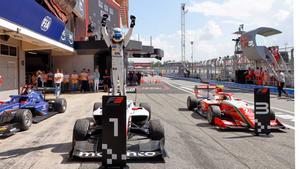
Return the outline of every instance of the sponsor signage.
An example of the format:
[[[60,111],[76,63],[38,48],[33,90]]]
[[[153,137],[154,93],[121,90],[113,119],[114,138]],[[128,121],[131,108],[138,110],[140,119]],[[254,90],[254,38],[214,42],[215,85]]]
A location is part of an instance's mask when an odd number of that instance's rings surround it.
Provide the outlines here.
[[[62,33],[60,40],[60,42],[71,47],[73,47],[74,41],[74,36],[73,32],[72,32],[65,28],[63,32]]]
[[[26,28],[37,33],[47,37],[56,41],[60,41],[62,34],[65,29],[64,23],[51,13],[45,9],[40,5],[34,1],[22,0],[1,0],[0,11],[0,17],[6,20],[15,24]]]
[[[126,100],[126,96],[103,96],[102,100],[103,106],[102,129],[102,144],[98,144],[98,152],[102,152],[102,166],[109,167],[117,167],[126,166],[127,153],[126,140],[127,129],[126,116],[126,107],[127,109]]]
[[[85,10],[85,0],[76,0],[76,4],[74,9],[73,12],[79,17],[84,18]]]
[[[270,90],[267,88],[256,88],[254,91],[254,100],[255,124],[255,128],[254,128],[256,136],[257,135],[261,134],[259,133],[266,134],[270,134],[271,130],[270,129],[270,122],[271,118],[270,113]]]
[[[91,1],[92,0],[88,1],[89,9],[88,11],[89,13],[88,19],[89,17],[89,22],[92,23],[95,28],[95,29],[94,33],[97,34],[98,37],[100,37],[101,33],[101,22],[103,14],[107,14],[109,16],[108,19],[107,25],[108,33],[111,34],[112,29],[116,27],[120,27],[120,7],[115,4],[116,3],[111,0],[95,0]]]
[[[142,152],[132,151],[127,151],[127,153],[126,154],[128,159],[133,158],[150,158],[155,157],[159,155],[160,155],[160,153],[153,151]],[[78,151],[77,156],[80,158],[102,158],[102,152],[79,152]]]

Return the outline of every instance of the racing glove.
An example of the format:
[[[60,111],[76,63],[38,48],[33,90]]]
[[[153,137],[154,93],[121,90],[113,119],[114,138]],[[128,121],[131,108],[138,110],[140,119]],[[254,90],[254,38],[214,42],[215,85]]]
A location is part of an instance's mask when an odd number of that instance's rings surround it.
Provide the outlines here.
[[[132,28],[136,25],[135,24],[136,17],[132,15],[130,17],[131,21],[130,28]]]
[[[107,13],[106,15],[105,13],[102,18],[102,19],[101,23],[104,28],[106,25],[106,21],[108,17]]]

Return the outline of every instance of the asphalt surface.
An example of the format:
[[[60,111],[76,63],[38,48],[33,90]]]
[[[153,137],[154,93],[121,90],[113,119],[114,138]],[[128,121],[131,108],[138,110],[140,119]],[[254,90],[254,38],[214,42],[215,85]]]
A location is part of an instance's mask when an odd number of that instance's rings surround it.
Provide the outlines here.
[[[166,148],[168,155],[164,163],[159,162],[148,161],[141,163],[137,162],[128,164],[131,169],[145,169],[154,168],[161,169],[165,168],[170,169],[211,169],[209,168],[232,169],[254,168],[256,169],[275,168],[282,169],[295,168],[295,151],[293,111],[294,103],[293,99],[278,99],[272,96],[271,103],[272,107],[276,109],[276,113],[279,119],[292,128],[274,132],[269,136],[253,136],[253,133],[246,131],[221,131],[207,124],[207,120],[195,113],[186,109],[186,100],[187,96],[191,95],[192,89],[196,83],[166,78],[154,77],[156,78],[148,78],[142,86],[138,88],[138,94],[129,94],[128,98],[135,99],[137,95],[137,102],[146,102],[150,104],[152,109],[152,118],[161,120],[165,128],[166,140]],[[71,148],[72,130],[76,119],[87,117],[91,117],[93,102],[101,100],[102,93],[94,93],[92,94],[82,94],[64,95],[68,102],[68,108],[65,113],[57,115],[38,124],[33,125],[28,131],[17,133],[10,137],[0,139],[0,168],[7,169],[13,168],[20,169],[60,168],[73,169],[77,168],[84,169],[98,168],[101,164],[96,161],[73,161],[68,158],[68,154]],[[238,90],[229,90],[239,97],[253,102],[253,93],[248,93]]]

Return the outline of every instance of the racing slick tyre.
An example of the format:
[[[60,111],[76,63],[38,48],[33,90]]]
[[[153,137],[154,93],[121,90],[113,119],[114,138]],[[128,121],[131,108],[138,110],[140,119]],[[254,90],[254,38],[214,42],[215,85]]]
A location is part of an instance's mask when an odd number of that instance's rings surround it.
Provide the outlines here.
[[[32,124],[32,114],[30,110],[28,109],[20,109],[16,111],[16,122],[19,123],[20,127],[21,130],[24,131],[29,129]]]
[[[165,137],[164,133],[164,129],[161,123],[159,122],[161,121],[154,119],[156,120],[150,120],[149,123],[149,133],[150,139],[155,140],[160,140],[164,138]]]
[[[55,100],[55,101],[53,105],[55,110],[56,111],[60,113],[64,113],[66,111],[67,107],[67,103],[65,99],[63,98],[58,98],[56,99]]]
[[[209,124],[213,125],[215,124],[214,121],[215,117],[217,117],[221,115],[221,110],[219,106],[211,105],[213,106],[210,106],[208,111],[207,114],[207,119]]]
[[[82,141],[87,139],[89,129],[90,125],[90,120],[86,118],[87,119],[78,119],[75,123],[73,131],[73,142],[76,141]]]
[[[198,103],[197,98],[194,96],[188,96],[187,101],[187,106],[188,110],[192,110],[196,108]]]
[[[152,119],[151,118],[151,106],[147,103],[140,103],[140,107],[142,107],[146,109],[149,113],[148,120]]]
[[[102,103],[100,102],[95,102],[93,106],[93,111],[97,110],[97,109],[102,107]]]
[[[273,110],[270,110],[270,117],[271,115],[270,120],[275,120],[276,118],[275,114]]]

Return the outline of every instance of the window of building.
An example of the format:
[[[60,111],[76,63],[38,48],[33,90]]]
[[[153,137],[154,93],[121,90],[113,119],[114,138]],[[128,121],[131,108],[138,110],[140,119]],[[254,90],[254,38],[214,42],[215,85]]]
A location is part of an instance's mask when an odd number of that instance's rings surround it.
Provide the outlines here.
[[[2,55],[13,56],[17,56],[17,48],[12,46],[9,46],[4,44],[0,44],[0,54]]]
[[[1,44],[1,54],[4,55],[9,55],[9,47],[7,45]]]
[[[17,48],[15,47],[9,47],[9,55],[12,56],[17,56]]]

